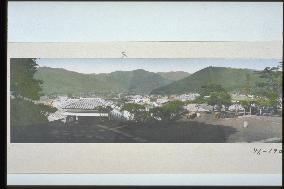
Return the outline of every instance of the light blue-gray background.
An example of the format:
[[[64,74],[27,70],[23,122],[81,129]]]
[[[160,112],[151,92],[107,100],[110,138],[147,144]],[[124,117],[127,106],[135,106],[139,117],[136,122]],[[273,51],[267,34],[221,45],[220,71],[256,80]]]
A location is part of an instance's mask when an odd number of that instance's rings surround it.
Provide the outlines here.
[[[269,185],[278,186],[282,183],[280,174],[9,174],[7,183],[11,185],[79,185],[157,185],[194,185],[192,186],[201,185],[209,185],[218,186],[231,185],[254,186],[265,186]]]
[[[210,2],[122,2],[8,2],[8,42],[83,42],[106,41],[261,41],[282,40],[283,16],[283,10],[281,1],[272,3],[266,2],[251,3],[245,2]]]
[[[219,2],[212,3],[206,2],[202,3],[198,2],[158,2],[152,3],[140,2],[29,2],[8,2],[8,42],[84,42],[107,41],[261,41],[282,40],[283,26],[283,10],[281,2],[271,3],[242,3],[238,2],[230,3]],[[95,174],[59,174],[8,174],[8,184],[22,185],[29,184],[93,184],[164,185],[281,185],[282,179],[280,174],[273,175],[255,174],[213,174],[192,175],[184,174],[157,175],[147,174],[143,175]]]

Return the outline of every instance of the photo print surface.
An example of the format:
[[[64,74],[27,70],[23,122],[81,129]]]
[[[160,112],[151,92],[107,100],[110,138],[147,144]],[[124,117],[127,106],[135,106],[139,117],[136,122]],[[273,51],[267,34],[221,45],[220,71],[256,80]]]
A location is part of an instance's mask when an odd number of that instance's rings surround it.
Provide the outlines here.
[[[278,59],[209,58],[70,58],[10,58],[10,137],[11,143],[282,143],[282,61]]]

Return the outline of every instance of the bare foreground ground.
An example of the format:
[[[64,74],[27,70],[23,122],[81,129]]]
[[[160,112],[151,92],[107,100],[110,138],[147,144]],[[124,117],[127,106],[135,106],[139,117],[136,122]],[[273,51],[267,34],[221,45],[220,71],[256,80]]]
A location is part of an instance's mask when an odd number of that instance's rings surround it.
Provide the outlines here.
[[[67,126],[60,122],[53,122],[47,125],[39,125],[20,127],[22,126],[11,126],[11,142],[14,143],[224,143],[271,142],[282,142],[282,117],[255,116],[234,118],[216,119],[212,118],[210,114],[205,116],[191,120],[182,119],[174,122],[156,122],[141,124],[126,122],[97,121],[91,120],[84,123],[76,124]],[[248,121],[248,127],[244,128],[244,121]]]

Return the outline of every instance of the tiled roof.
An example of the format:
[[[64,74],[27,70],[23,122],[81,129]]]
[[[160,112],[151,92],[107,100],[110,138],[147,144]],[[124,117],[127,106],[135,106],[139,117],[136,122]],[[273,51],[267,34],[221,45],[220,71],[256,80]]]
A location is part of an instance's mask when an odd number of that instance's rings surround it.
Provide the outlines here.
[[[106,101],[102,99],[96,98],[92,98],[88,99],[79,99],[69,104],[68,104],[64,107],[62,108],[67,109],[75,109],[90,110],[94,110],[96,107],[105,105],[106,103]]]

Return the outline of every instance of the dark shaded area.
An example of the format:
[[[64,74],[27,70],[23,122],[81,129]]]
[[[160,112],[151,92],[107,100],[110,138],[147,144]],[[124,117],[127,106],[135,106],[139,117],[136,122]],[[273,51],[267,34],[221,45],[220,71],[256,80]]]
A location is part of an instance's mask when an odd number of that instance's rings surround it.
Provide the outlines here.
[[[231,127],[230,127],[201,123],[193,121],[187,121],[185,122],[163,122],[151,123],[143,125],[137,125],[125,128],[122,128],[122,130],[129,133],[146,139],[150,142],[157,143],[225,143],[228,137],[237,130]]]
[[[159,122],[151,122],[140,124],[136,123],[124,122],[98,121],[92,120],[86,121],[85,119],[84,123],[75,123],[68,126],[61,122],[57,121],[44,124],[25,126],[15,126],[11,127],[11,142],[14,143],[225,143],[230,135],[236,132],[235,128],[226,126],[212,125],[193,121]]]
[[[47,113],[54,112],[56,111],[56,108],[48,106],[41,104],[36,104],[26,99],[20,98],[14,98],[16,99],[11,98],[10,105],[10,118],[11,122],[10,122],[12,126],[16,126],[16,128],[18,124],[21,127],[29,125],[31,125],[48,124],[48,120],[46,116]]]

